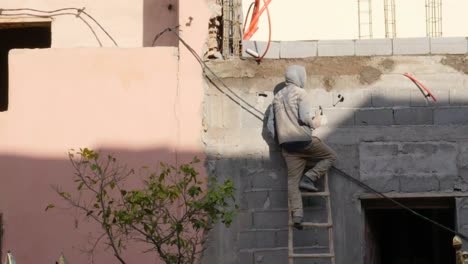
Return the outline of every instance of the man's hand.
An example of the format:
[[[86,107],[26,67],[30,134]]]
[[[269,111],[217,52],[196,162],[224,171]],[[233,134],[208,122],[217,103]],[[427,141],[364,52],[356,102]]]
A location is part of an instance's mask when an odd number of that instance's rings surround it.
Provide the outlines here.
[[[322,114],[322,110],[320,109],[315,111],[315,115],[312,119],[312,124],[314,129],[319,128],[321,126]]]

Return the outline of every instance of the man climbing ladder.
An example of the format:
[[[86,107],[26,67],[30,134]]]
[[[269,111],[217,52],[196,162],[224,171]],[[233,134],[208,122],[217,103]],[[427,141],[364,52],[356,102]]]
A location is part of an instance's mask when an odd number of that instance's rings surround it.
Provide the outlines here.
[[[288,196],[293,223],[295,228],[302,229],[302,223],[304,214],[300,189],[314,192],[318,191],[314,183],[319,179],[326,174],[336,159],[336,155],[334,151],[317,137],[312,136],[312,131],[321,125],[321,110],[317,110],[313,116],[311,103],[304,88],[306,81],[306,71],[304,67],[296,65],[287,67],[285,75],[286,81],[286,87],[279,91],[275,96],[269,113],[267,127],[273,138],[277,140],[282,150],[282,154],[286,161],[288,173]],[[306,164],[310,160],[316,162],[315,166],[303,174]]]

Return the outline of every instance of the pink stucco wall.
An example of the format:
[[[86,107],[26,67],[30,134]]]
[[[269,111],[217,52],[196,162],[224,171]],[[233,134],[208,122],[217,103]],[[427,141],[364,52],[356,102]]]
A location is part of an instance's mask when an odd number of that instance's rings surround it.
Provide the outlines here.
[[[120,47],[137,47],[150,46],[154,36],[163,29],[169,26],[176,26],[178,22],[178,0],[82,0],[70,0],[66,1],[60,0],[0,0],[0,7],[4,9],[30,8],[48,11],[65,8],[83,8],[101,24],[117,42]],[[59,48],[82,47],[98,47],[99,44],[92,32],[84,22],[72,14],[56,16],[52,18],[52,47]],[[113,43],[98,26],[95,22],[84,15],[81,15],[95,32],[105,47],[114,47]],[[14,22],[44,20],[43,18],[21,15],[16,16],[0,16],[0,23],[10,21]],[[165,36],[157,44],[161,46],[176,46],[177,42],[174,37]],[[45,14],[22,10],[14,12],[4,11],[4,14]],[[74,13],[73,9],[54,13],[57,14]],[[170,11],[168,5],[172,5]]]
[[[87,236],[96,232],[96,225],[74,221],[75,212],[59,208],[45,213],[44,207],[51,202],[61,204],[49,185],[57,184],[69,189],[74,185],[70,180],[71,167],[66,155],[68,148],[90,147],[115,153],[121,160],[135,167],[153,164],[160,160],[171,162],[189,160],[196,155],[204,159],[201,139],[202,123],[202,107],[204,84],[200,66],[189,52],[181,45],[177,48],[75,48],[80,47],[96,47],[97,43],[87,29],[72,17],[59,17],[52,21],[53,49],[37,50],[14,50],[9,53],[9,110],[0,114],[0,211],[3,215],[4,225],[3,251],[12,250],[18,264],[39,263],[53,263],[62,251],[71,263],[89,263],[88,257],[80,251],[88,244]],[[183,38],[201,55],[206,38],[209,16],[208,3],[215,0],[174,1],[165,0],[110,1],[75,0],[69,6],[86,7],[118,41],[121,47],[140,47],[149,43],[154,33],[172,24],[180,24]],[[65,7],[62,1],[52,0],[22,1],[22,6],[47,10]],[[154,263],[153,255],[141,254],[142,248],[133,248],[126,255],[128,263]],[[110,252],[99,252],[96,256],[95,263],[117,263]],[[175,36],[166,35],[158,45],[176,45]],[[17,1],[0,0],[3,8],[17,8]],[[164,9],[170,2],[174,4],[175,13]],[[104,46],[113,46],[107,40]]]
[[[0,210],[4,216],[4,250],[12,250],[19,264],[28,263],[52,263],[62,251],[74,263],[87,263],[87,257],[79,251],[86,243],[86,235],[95,230],[91,225],[83,224],[76,229],[72,211],[59,209],[45,212],[44,207],[51,202],[60,203],[49,185],[58,184],[69,189],[74,185],[70,180],[72,170],[66,158],[66,152],[69,148],[90,147],[112,152],[132,166],[152,165],[161,160],[173,162],[177,159],[189,159],[195,155],[202,156],[199,146],[200,125],[201,84],[192,84],[189,89],[179,90],[178,73],[178,56],[176,48],[106,49],[82,49],[13,50],[10,54],[10,103],[9,110],[0,114]],[[128,255],[129,264],[152,259],[150,255],[143,256],[137,248]],[[111,253],[97,255],[97,261],[103,263],[114,263]]]

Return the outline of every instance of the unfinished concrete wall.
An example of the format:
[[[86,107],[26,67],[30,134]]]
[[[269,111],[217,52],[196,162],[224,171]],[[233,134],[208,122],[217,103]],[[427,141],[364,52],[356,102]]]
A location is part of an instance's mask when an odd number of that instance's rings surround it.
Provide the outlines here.
[[[305,65],[308,73],[306,89],[316,107],[321,104],[329,123],[315,132],[337,151],[339,158],[336,166],[380,191],[390,193],[418,193],[422,192],[459,195],[468,190],[467,158],[468,142],[468,78],[466,69],[468,62],[466,54],[459,55],[347,57],[318,57],[303,59],[266,60],[259,65],[251,60],[210,63],[224,82],[246,101],[265,113],[273,97],[274,91],[282,86],[284,69],[291,64]],[[213,86],[207,84],[206,91],[204,124],[205,128],[204,141],[208,157],[208,174],[234,179],[238,188],[238,197],[241,208],[238,218],[231,229],[219,228],[211,233],[213,243],[205,255],[205,263],[287,263],[287,198],[285,165],[278,148],[265,131],[264,123],[252,115]],[[338,263],[363,263],[364,245],[364,216],[359,198],[365,191],[332,171],[330,178],[334,223],[335,250]],[[304,247],[301,251],[314,252],[327,252],[328,240],[325,230],[312,229],[295,234],[295,245]],[[307,200],[306,221],[325,220],[324,203]],[[437,103],[427,101],[412,81],[403,76],[404,72],[409,72],[426,85],[436,95]],[[463,198],[457,201],[460,231],[466,233],[466,206]],[[345,101],[333,107],[338,100],[338,93],[345,97]],[[224,92],[239,101],[228,90]],[[247,109],[252,109],[241,103]]]

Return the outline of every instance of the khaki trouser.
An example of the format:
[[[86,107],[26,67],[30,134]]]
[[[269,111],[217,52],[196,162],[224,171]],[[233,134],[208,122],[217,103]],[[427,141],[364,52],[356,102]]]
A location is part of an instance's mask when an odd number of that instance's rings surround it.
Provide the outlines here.
[[[317,180],[327,173],[329,169],[333,164],[336,159],[336,155],[334,151],[317,137],[312,137],[312,143],[303,149],[293,152],[289,152],[284,149],[283,148],[282,153],[287,165],[288,175],[288,196],[289,202],[293,216],[303,217],[303,210],[302,197],[299,188],[299,183],[304,173],[304,171],[307,161],[312,161],[316,162],[316,165],[308,171],[307,171],[305,175],[315,182]]]

